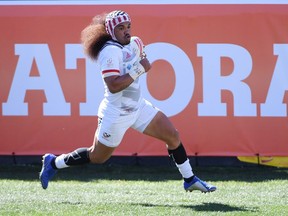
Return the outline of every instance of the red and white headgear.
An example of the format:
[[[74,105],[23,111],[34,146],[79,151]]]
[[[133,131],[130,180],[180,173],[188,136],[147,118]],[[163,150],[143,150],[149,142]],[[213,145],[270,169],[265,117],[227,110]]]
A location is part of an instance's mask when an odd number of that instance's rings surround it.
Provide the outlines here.
[[[105,21],[105,25],[107,33],[111,36],[113,40],[117,40],[114,33],[114,28],[118,25],[124,22],[128,22],[127,21],[131,22],[131,20],[129,16],[126,12],[120,10],[117,10],[110,12],[106,17]]]

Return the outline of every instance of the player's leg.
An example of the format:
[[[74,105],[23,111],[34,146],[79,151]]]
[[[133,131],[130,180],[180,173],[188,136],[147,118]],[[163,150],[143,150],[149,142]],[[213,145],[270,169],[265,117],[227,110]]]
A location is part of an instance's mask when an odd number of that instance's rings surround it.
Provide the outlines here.
[[[93,144],[90,148],[79,148],[72,152],[58,156],[51,154],[45,154],[43,157],[43,163],[41,171],[39,176],[43,189],[46,189],[50,180],[51,180],[56,173],[58,169],[61,169],[72,166],[77,166],[86,164],[91,163],[96,163],[100,164],[103,163],[109,159],[115,149],[120,143],[126,131],[130,127],[133,117],[129,116],[124,119],[124,117],[115,116],[111,115],[107,115],[104,120],[101,118],[98,119],[98,125],[97,129],[95,133]],[[113,122],[113,124],[110,123]]]
[[[173,125],[169,119],[160,111],[152,106],[148,101],[144,101],[143,105],[140,108],[140,114],[137,120],[133,126],[133,128],[145,134],[156,138],[161,140],[166,143],[168,150],[169,154],[173,159],[179,169],[179,170],[183,177],[186,181],[190,181],[194,175],[185,151],[184,147],[181,143],[178,132]]]
[[[186,153],[186,151],[180,139],[178,132],[172,123],[166,115],[160,111],[154,108],[148,103],[143,109],[142,114],[139,118],[139,122],[144,122],[144,119],[147,119],[146,123],[142,123],[142,128],[138,126],[139,127],[134,128],[141,132],[141,128],[143,133],[150,136],[154,137],[163,141],[166,143],[169,155],[174,161],[184,179],[184,189],[188,191],[196,190],[200,190],[203,192],[211,192],[216,190],[217,188],[202,181],[194,175],[193,171]]]
[[[53,178],[56,173],[58,169],[61,169],[72,166],[77,166],[86,164],[91,163],[103,163],[110,158],[115,148],[105,146],[101,143],[96,141],[91,148],[79,148],[72,152],[65,154],[63,154],[57,157],[52,154],[45,154],[43,157],[43,163],[41,171],[39,176],[43,189],[47,189],[49,181]]]
[[[186,153],[184,146],[181,142],[178,131],[175,128],[171,122],[166,116],[166,115],[159,111],[152,120],[146,128],[143,133],[150,136],[154,137],[163,141],[166,143],[169,155],[173,160],[178,168],[180,173],[181,173],[185,181],[189,182],[193,179],[194,175],[193,171]]]
[[[89,148],[79,148],[72,152],[67,154],[63,154],[55,158],[54,164],[52,160],[52,167],[55,169],[60,169],[65,168],[71,166],[76,166],[83,165],[88,163],[92,163],[99,164],[106,162],[111,156],[116,147],[112,147],[105,145],[99,141],[98,140],[98,134],[96,131],[94,138],[93,145]]]
[[[52,167],[55,169],[60,169],[65,168],[71,166],[77,166],[86,164],[90,163],[101,164],[107,161],[111,156],[115,148],[111,147],[107,147],[107,146],[98,141],[97,141],[89,148],[79,148],[72,152],[67,154],[63,154],[55,158],[54,165],[52,161]]]

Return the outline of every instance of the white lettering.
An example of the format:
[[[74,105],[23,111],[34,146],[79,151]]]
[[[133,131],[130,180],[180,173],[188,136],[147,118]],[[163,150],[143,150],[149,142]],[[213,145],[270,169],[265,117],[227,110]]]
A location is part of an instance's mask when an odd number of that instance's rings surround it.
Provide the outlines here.
[[[248,85],[243,80],[248,77],[251,72],[252,66],[252,60],[249,52],[245,49],[243,47],[231,44],[197,44],[198,56],[203,57],[203,103],[198,103],[199,116],[227,116],[226,104],[221,102],[221,90],[228,90],[233,94],[234,100],[234,116],[257,116],[257,109],[256,104],[251,103],[251,91]],[[230,57],[234,64],[234,69],[229,76],[221,76],[221,57]]]
[[[287,105],[283,103],[283,101],[285,93],[288,89],[288,60],[287,62],[288,56],[288,44],[275,44],[274,47],[274,54],[279,56],[278,57],[270,85],[266,100],[266,102],[261,104],[261,116],[287,116]]]
[[[203,102],[198,104],[198,116],[227,116],[227,104],[221,101],[221,94],[223,90],[231,92],[233,97],[234,116],[257,116],[257,111],[256,104],[252,103],[250,86],[244,81],[252,72],[252,58],[249,52],[244,48],[238,45],[230,44],[197,44],[197,55],[202,58],[203,70]],[[15,55],[19,56],[8,97],[7,102],[2,104],[2,112],[3,116],[28,116],[28,104],[25,100],[27,90],[40,90],[44,92],[47,102],[43,104],[43,116],[67,116],[71,115],[70,103],[66,102],[58,77],[50,51],[47,44],[15,44]],[[170,64],[174,70],[176,80],[173,92],[170,97],[164,100],[157,100],[150,93],[148,89],[146,75],[140,78],[140,82],[142,86],[143,96],[165,112],[169,117],[181,113],[188,105],[191,101],[195,85],[195,81],[193,65],[185,52],[175,45],[167,43],[154,43],[146,46],[146,51],[150,61],[152,63],[158,60],[163,60]],[[99,105],[103,97],[104,91],[101,75],[99,72],[99,65],[84,56],[82,44],[65,44],[65,69],[77,69],[77,61],[82,58],[85,62],[86,88],[86,101],[79,105],[79,116],[96,116]],[[274,55],[278,56],[273,75],[265,103],[260,103],[260,116],[266,116],[287,117],[287,104],[283,103],[285,94],[288,89],[288,60],[288,44],[274,44]],[[225,75],[221,74],[221,58],[230,58],[235,66],[229,75]],[[39,74],[38,76],[31,76],[32,66],[34,62],[37,66]],[[164,78],[166,71],[162,71]]]
[[[86,59],[85,64],[86,62],[86,103],[80,103],[80,116],[95,116],[97,115],[98,107],[103,97],[104,93],[104,89],[102,83],[103,83],[100,72],[99,65],[87,58],[85,56],[83,52],[83,48],[81,44],[66,44],[65,48],[66,56],[66,69],[76,69],[77,67],[77,59]]]
[[[154,98],[150,93],[147,87],[146,74],[145,78],[141,77],[140,81],[143,92],[143,96],[150,101],[156,106],[163,110],[167,116],[173,116],[181,112],[189,103],[192,97],[194,89],[194,82],[195,84],[194,75],[194,71],[190,60],[188,56],[178,47],[172,44],[166,43],[154,43],[146,46],[145,50],[150,62],[152,63],[157,60],[164,60],[170,63],[174,70],[176,79],[175,88],[172,94],[168,99],[160,101]],[[162,71],[164,78],[165,76],[165,71]]]
[[[19,58],[14,76],[7,102],[3,104],[3,115],[8,116],[28,116],[28,105],[24,102],[25,96],[27,90],[43,90],[46,96],[47,102],[43,104],[43,109],[44,115],[50,116],[51,115],[64,115],[62,116],[70,115],[70,104],[66,102],[62,91],[54,64],[47,44],[15,44],[15,55],[19,55]],[[34,59],[39,71],[39,76],[35,77],[30,76],[32,65]]]

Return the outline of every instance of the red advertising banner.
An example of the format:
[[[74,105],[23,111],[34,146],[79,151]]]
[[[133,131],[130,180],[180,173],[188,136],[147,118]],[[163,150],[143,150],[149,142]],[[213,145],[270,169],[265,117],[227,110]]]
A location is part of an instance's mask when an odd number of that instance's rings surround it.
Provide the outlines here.
[[[80,42],[80,33],[90,22],[95,15],[118,9],[125,10],[132,18],[133,34],[141,37],[146,45],[146,52],[153,69],[146,75],[140,77],[144,96],[168,115],[177,128],[189,155],[222,156],[246,156],[258,154],[265,156],[288,156],[288,121],[287,117],[288,65],[288,5],[205,5],[198,4],[172,5],[7,5],[0,5],[0,155],[38,155],[48,152],[56,154],[68,152],[77,148],[92,145],[95,130],[97,126],[97,110],[104,93],[101,77],[96,64],[85,58]],[[167,155],[165,144],[130,129],[113,155]]]

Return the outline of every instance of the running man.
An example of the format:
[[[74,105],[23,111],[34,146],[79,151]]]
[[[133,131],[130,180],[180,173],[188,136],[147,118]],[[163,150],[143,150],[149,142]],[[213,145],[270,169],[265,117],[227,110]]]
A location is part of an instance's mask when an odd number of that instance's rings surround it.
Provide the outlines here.
[[[81,38],[85,53],[93,60],[96,60],[99,65],[103,80],[105,90],[104,97],[98,109],[98,126],[94,137],[94,141],[91,147],[79,148],[72,152],[58,156],[49,153],[44,155],[42,169],[39,176],[43,189],[47,188],[49,182],[59,169],[79,165],[90,163],[101,164],[108,160],[121,141],[128,128],[132,128],[146,135],[153,137],[162,141],[166,144],[169,156],[173,159],[181,174],[184,180],[184,190],[189,191],[198,190],[202,192],[212,192],[216,190],[216,187],[201,180],[194,174],[185,150],[180,138],[179,133],[165,114],[142,97],[138,80],[141,75],[149,71],[151,66],[143,49],[144,46],[140,38],[131,36],[131,20],[129,15],[125,11],[117,10],[109,13],[94,17],[92,23],[85,28],[81,34]]]

